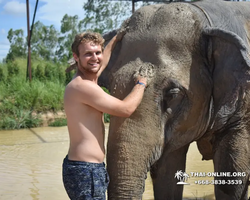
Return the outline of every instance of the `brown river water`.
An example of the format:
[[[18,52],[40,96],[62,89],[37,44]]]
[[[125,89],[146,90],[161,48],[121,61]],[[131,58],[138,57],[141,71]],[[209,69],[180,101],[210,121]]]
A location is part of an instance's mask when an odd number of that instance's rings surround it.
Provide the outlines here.
[[[61,169],[62,161],[67,153],[69,143],[68,136],[67,127],[43,127],[41,128],[37,128],[18,130],[4,131],[0,131],[0,200],[69,200],[62,184]],[[212,184],[199,185],[194,181],[205,180],[212,181],[213,177],[192,177],[190,172],[199,172],[206,173],[213,172],[213,168],[212,161],[202,161],[201,156],[198,151],[194,142],[190,147],[187,157],[187,164],[186,173],[190,176],[185,182],[183,199],[188,200],[192,199],[199,200],[214,200],[214,189]],[[146,182],[145,191],[143,195],[143,200],[153,200],[153,194],[152,183],[149,174]],[[106,125],[106,134],[108,128]]]

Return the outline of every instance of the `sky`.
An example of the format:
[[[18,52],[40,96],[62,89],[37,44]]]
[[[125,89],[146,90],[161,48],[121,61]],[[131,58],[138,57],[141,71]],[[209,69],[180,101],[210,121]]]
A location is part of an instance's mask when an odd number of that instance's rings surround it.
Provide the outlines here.
[[[4,57],[5,58],[9,50],[10,43],[7,38],[8,32],[12,27],[13,30],[22,29],[24,30],[24,36],[27,36],[27,19],[26,0],[0,0],[0,63]],[[61,21],[64,15],[67,14],[71,16],[78,15],[80,20],[81,19],[85,18],[85,14],[83,9],[83,5],[86,0],[39,0],[38,3],[37,11],[35,19],[35,22],[39,21],[43,23],[43,24],[47,26],[54,25],[56,29],[60,30]],[[29,0],[29,4],[30,26],[31,26],[33,18],[34,11],[37,0]]]
[[[22,29],[24,30],[24,36],[27,36],[27,19],[26,0],[0,0],[0,63],[4,57],[5,58],[9,50],[10,44],[7,38],[8,32],[12,27],[13,30]],[[56,29],[60,30],[61,22],[64,15],[67,14],[71,16],[78,15],[80,20],[85,17],[83,7],[85,0],[39,0],[38,3],[37,10],[35,18],[35,22],[39,21],[43,23],[43,24],[47,26],[54,25]],[[31,26],[33,18],[36,2],[38,0],[29,0],[29,6],[30,26]]]

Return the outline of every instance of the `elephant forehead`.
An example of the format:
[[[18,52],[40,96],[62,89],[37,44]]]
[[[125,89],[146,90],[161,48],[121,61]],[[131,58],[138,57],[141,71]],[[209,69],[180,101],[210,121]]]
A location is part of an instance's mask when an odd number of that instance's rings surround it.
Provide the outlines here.
[[[171,79],[177,80],[183,87],[189,89],[190,83],[190,70],[192,63],[192,53],[197,46],[198,40],[197,38],[200,34],[200,25],[196,15],[194,13],[188,4],[175,3],[175,4],[166,5],[146,6],[136,12],[131,18],[129,22],[129,30],[124,37],[122,41],[122,47],[119,53],[119,55],[114,65],[113,71],[114,83],[117,87],[121,79],[127,84],[128,82],[132,83],[131,80],[135,72],[140,66],[140,64],[146,62],[151,63],[157,67],[156,81],[160,81],[161,77],[168,77]],[[138,58],[142,61],[140,63],[137,62]]]
[[[182,62],[177,62],[173,60],[166,56],[164,57],[163,55],[162,59],[160,56],[158,61],[156,62],[149,62],[155,66],[155,68],[156,72],[153,78],[153,82],[150,84],[157,84],[157,85],[163,81],[167,76],[169,80],[174,80],[180,84],[180,85],[188,90],[189,89],[190,81],[190,77],[189,75],[190,71],[188,66],[192,65],[191,64],[191,60],[189,58],[187,62],[180,63]],[[140,66],[144,65],[148,65],[148,58],[145,62],[145,60],[141,60],[141,58],[137,57],[136,59],[125,64],[116,71],[114,75],[114,79],[113,84],[114,92],[118,89],[126,93],[125,91],[129,92],[130,91],[130,87],[134,85],[135,81],[135,77],[134,74],[139,70]]]
[[[123,48],[120,54],[120,58],[121,62],[118,62],[116,66],[118,70],[114,74],[114,79],[117,86],[121,82],[126,84],[131,81],[134,77],[133,75],[137,72],[142,65],[147,65],[148,62],[154,65],[156,70],[155,79],[158,82],[166,77],[169,77],[169,79],[177,80],[184,88],[188,89],[190,81],[190,70],[192,63],[192,54],[185,46],[179,51],[175,51],[171,52],[171,49],[166,48],[157,46],[150,43],[150,41],[147,45],[145,40],[144,44],[140,45],[139,47],[135,46],[136,51],[132,48],[129,50]]]
[[[133,34],[130,39],[145,39],[154,38],[156,43],[161,44],[163,39],[170,38],[175,38],[175,41],[182,41],[190,39],[196,32],[197,23],[198,19],[196,15],[192,10],[188,4],[174,3],[176,4],[163,4],[155,6],[145,6],[138,10],[131,18],[129,24],[129,29]]]

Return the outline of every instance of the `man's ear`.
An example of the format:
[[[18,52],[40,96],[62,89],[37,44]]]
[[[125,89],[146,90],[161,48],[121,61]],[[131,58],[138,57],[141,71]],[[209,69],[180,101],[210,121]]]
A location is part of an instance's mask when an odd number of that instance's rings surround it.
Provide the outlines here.
[[[73,57],[77,63],[79,60],[79,59],[76,53],[73,53]]]

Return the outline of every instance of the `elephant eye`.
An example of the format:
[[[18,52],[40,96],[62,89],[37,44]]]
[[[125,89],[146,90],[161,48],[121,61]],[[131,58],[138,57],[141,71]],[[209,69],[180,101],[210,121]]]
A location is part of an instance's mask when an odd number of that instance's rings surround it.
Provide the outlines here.
[[[170,88],[172,89],[167,89],[163,90],[162,100],[162,104],[161,104],[163,112],[165,112],[171,109],[171,111],[174,111],[175,109],[180,103],[183,97],[183,93],[181,89],[179,88]]]
[[[164,91],[163,98],[164,100],[168,101],[173,99],[177,97],[180,92],[180,89],[178,88],[174,88]]]

